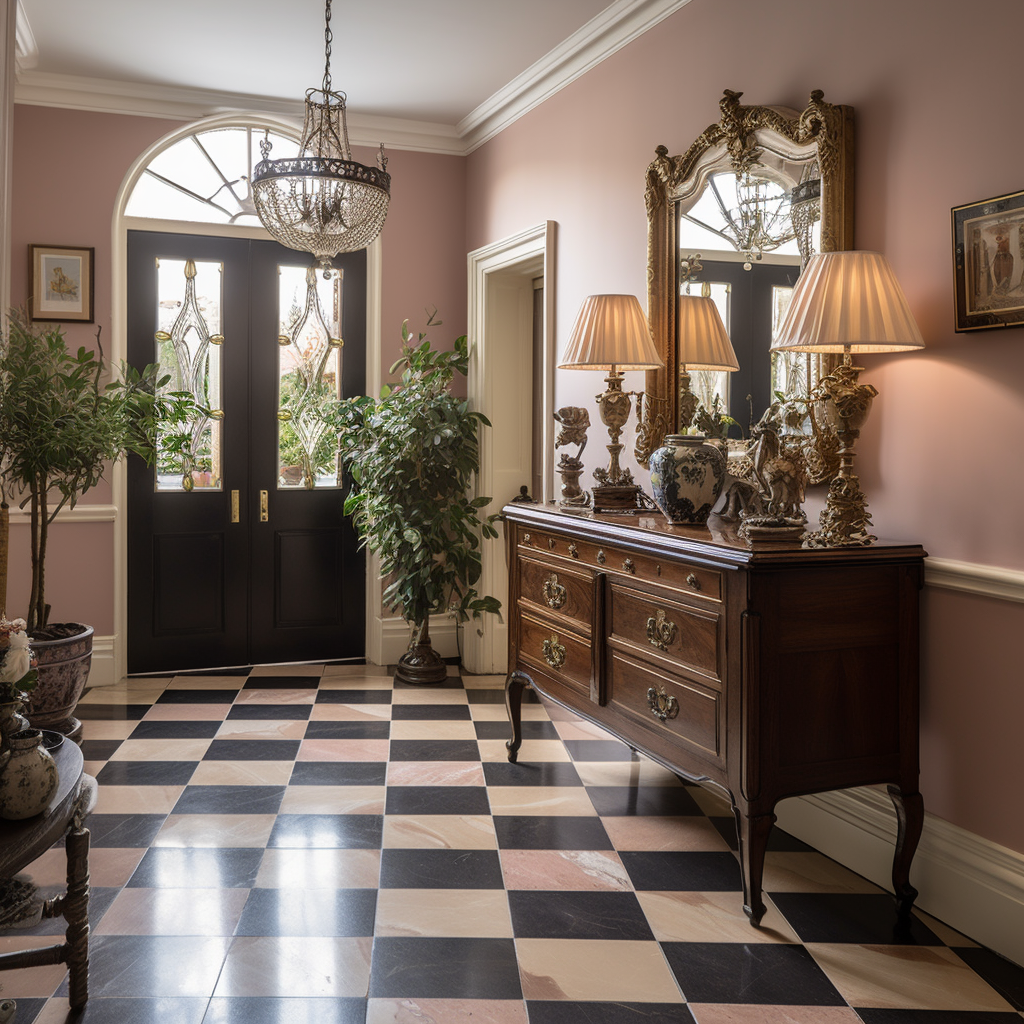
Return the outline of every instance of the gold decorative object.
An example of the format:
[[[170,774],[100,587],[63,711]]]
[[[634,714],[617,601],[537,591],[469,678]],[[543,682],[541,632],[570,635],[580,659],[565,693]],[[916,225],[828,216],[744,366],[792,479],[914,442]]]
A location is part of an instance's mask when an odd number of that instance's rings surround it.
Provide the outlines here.
[[[565,661],[566,655],[566,649],[564,645],[560,643],[557,635],[553,634],[550,639],[545,639],[542,644],[542,651],[545,662],[552,668],[556,669],[561,668]]]
[[[752,431],[752,441],[749,451],[751,462],[751,479],[757,487],[761,500],[755,507],[742,510],[740,514],[742,521],[738,532],[743,538],[780,539],[803,535],[808,520],[802,508],[807,476],[803,452],[803,437],[792,437],[782,434],[779,418],[781,403],[774,403]]]
[[[557,610],[563,606],[567,599],[567,592],[565,587],[558,582],[558,578],[556,574],[551,574],[545,581],[543,588],[543,592],[546,604],[553,609]]]
[[[631,295],[592,295],[585,300],[576,319],[565,354],[559,368],[603,370],[608,372],[605,392],[597,397],[600,416],[609,433],[609,467],[593,471],[597,485],[592,493],[595,511],[616,511],[639,508],[642,491],[632,478],[631,471],[620,466],[619,457],[624,447],[619,440],[631,410],[631,397],[639,393],[622,391],[623,370],[652,369],[663,364],[652,342],[648,322],[636,297]]]
[[[667,651],[669,647],[675,640],[678,634],[678,625],[667,618],[666,613],[663,609],[657,609],[655,616],[649,617],[646,626],[647,639],[651,645],[663,651]]]
[[[645,390],[644,416],[637,433],[636,457],[644,467],[665,436],[683,429],[685,410],[680,408],[679,370],[684,363],[679,351],[679,306],[690,257],[680,260],[680,216],[699,199],[711,174],[730,170],[782,183],[790,190],[790,214],[802,252],[807,248],[806,234],[813,224],[820,230],[819,249],[825,253],[853,245],[853,108],[824,102],[822,91],[815,91],[803,112],[777,107],[740,105],[741,93],[726,91],[720,102],[721,121],[708,127],[685,153],[673,157],[660,145],[646,175],[645,201],[649,220],[648,243],[649,318],[656,348],[665,366],[648,372]],[[829,357],[824,356],[821,372],[831,368]]]
[[[679,705],[676,697],[667,693],[663,687],[657,689],[650,687],[647,693],[647,699],[648,705],[652,712],[660,721],[664,722],[668,719],[674,719],[679,714]]]
[[[877,539],[870,533],[871,521],[865,497],[853,469],[854,447],[877,389],[858,380],[862,368],[852,365],[852,354],[910,351],[924,347],[924,341],[897,280],[887,260],[880,253],[849,251],[824,253],[812,257],[797,284],[773,350],[843,353],[843,363],[819,381],[811,395],[811,413],[820,428],[822,420],[835,434],[841,444],[839,473],[832,482],[818,532],[805,539],[805,546],[820,547],[868,545]]]

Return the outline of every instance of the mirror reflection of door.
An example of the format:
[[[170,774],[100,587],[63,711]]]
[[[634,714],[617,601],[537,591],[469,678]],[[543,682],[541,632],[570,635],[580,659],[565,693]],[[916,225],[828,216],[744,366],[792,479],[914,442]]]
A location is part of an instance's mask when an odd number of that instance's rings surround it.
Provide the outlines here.
[[[266,240],[130,231],[128,245],[128,361],[137,366],[155,362],[172,377],[169,387],[190,392],[205,410],[187,429],[189,464],[184,473],[164,459],[151,469],[134,457],[128,466],[128,669],[131,674],[299,661],[362,658],[364,651],[364,569],[355,534],[342,509],[345,488],[335,442],[318,410],[333,397],[363,393],[365,374],[365,252],[349,254],[334,261],[340,273],[329,281],[308,273],[311,258]]]

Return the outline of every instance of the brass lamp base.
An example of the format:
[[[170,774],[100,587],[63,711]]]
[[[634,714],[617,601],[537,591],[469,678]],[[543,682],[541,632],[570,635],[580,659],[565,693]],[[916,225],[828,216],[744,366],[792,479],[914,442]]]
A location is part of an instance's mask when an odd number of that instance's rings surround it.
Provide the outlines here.
[[[819,530],[807,535],[803,546],[809,548],[825,548],[851,546],[869,546],[878,539],[870,533],[871,517],[867,509],[867,502],[856,475],[852,473],[846,476],[841,475],[834,478],[830,486],[825,506],[820,515]]]

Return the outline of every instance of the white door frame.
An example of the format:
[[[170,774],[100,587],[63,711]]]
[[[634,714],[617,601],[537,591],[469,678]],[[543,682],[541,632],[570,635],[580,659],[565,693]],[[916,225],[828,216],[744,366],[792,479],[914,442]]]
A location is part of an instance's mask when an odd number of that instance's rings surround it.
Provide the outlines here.
[[[470,252],[468,256],[468,320],[472,349],[467,392],[471,406],[487,415],[493,427],[482,430],[477,493],[494,498],[483,514],[494,514],[518,493],[521,483],[530,484],[532,472],[532,448],[533,278],[544,277],[542,406],[541,410],[542,492],[532,497],[546,503],[553,495],[554,461],[555,268],[555,221],[548,221],[513,236]],[[507,626],[489,615],[481,622],[472,621],[464,631],[463,666],[471,673],[504,674],[507,663]],[[505,619],[512,613],[507,607],[508,579],[503,536],[482,544],[482,571],[477,591],[500,598]]]
[[[267,239],[271,237],[263,228],[189,222],[126,218],[125,211],[128,200],[140,176],[156,155],[176,142],[198,132],[234,126],[268,128],[298,141],[301,126],[299,122],[272,115],[233,113],[206,118],[182,127],[163,137],[145,150],[130,167],[117,194],[112,222],[111,362],[115,365],[125,358],[127,347],[127,234],[129,229]],[[126,675],[128,594],[127,581],[127,469],[122,459],[114,465],[111,479],[114,514],[114,593],[113,682]],[[382,249],[379,236],[367,249],[366,358],[366,394],[377,394],[380,390]],[[365,655],[368,661],[382,664],[382,583],[375,559],[367,556]]]

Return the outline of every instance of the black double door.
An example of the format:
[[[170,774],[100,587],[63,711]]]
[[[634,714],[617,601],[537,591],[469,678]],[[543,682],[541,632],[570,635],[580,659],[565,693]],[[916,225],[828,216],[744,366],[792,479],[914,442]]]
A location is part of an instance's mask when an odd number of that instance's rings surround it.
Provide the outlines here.
[[[128,667],[130,674],[298,661],[355,658],[364,656],[364,568],[355,533],[343,513],[344,487],[331,485],[307,489],[283,472],[279,453],[282,323],[297,312],[280,310],[282,273],[298,276],[311,259],[270,241],[146,232],[128,232],[128,361],[139,367],[156,361],[160,341],[170,351],[166,325],[190,299],[169,300],[158,276],[161,267],[199,267],[193,294],[197,319],[219,304],[208,351],[218,350],[210,369],[212,426],[221,436],[211,464],[212,478],[198,474],[190,492],[159,476],[134,456],[128,466]],[[341,257],[334,263],[340,270],[341,394],[362,394],[365,386],[366,252]],[[219,281],[219,300],[209,300]]]

